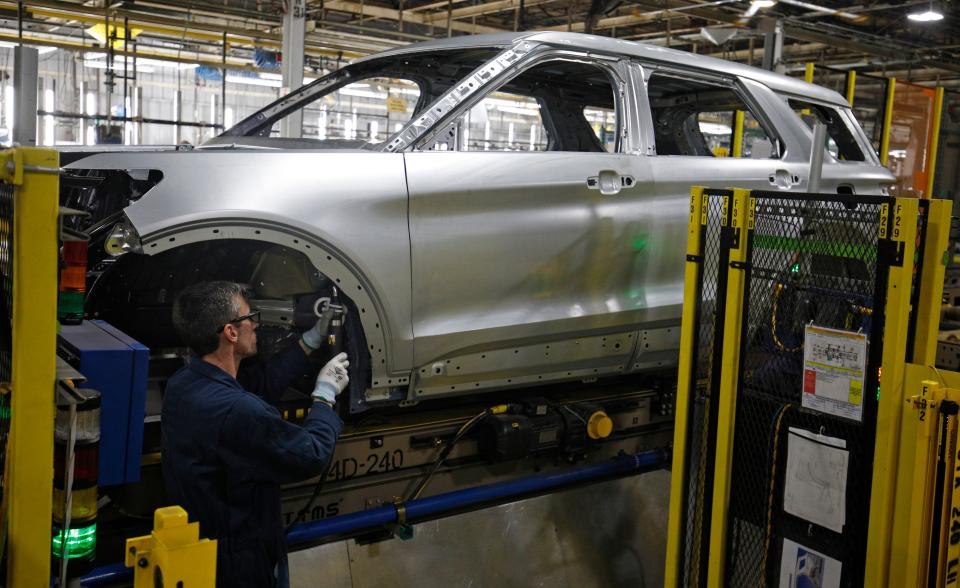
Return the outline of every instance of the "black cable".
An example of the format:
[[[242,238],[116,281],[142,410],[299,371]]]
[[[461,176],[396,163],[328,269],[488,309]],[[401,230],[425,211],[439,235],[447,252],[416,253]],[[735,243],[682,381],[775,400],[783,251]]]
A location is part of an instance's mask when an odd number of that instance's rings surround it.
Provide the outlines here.
[[[287,526],[284,531],[284,535],[289,534],[293,527],[301,521],[306,514],[312,507],[318,497],[333,463],[333,454],[332,452],[330,458],[314,488],[313,492],[306,504],[297,514],[293,520]]]
[[[416,500],[424,490],[429,482],[442,465],[454,447],[463,437],[468,432],[487,415],[492,414],[492,410],[488,408],[468,420],[458,431],[455,435],[444,447],[428,473],[415,488],[408,498],[403,501]]]

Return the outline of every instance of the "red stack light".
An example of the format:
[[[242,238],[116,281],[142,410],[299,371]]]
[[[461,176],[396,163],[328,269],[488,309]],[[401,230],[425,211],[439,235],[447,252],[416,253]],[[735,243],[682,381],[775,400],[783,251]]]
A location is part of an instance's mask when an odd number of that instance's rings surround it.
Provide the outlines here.
[[[88,244],[87,240],[63,240],[61,253],[62,261],[59,284],[58,318],[62,324],[80,324],[83,319],[83,302],[85,294],[86,284],[87,258]]]

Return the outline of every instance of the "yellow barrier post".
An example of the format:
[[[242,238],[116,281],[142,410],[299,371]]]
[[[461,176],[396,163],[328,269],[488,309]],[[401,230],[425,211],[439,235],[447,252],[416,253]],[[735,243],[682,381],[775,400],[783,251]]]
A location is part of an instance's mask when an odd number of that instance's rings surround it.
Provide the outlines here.
[[[718,406],[716,449],[714,464],[715,476],[711,512],[711,526],[707,586],[711,588],[718,588],[726,585],[724,574],[726,551],[727,517],[733,456],[733,450],[741,341],[743,320],[742,315],[746,287],[747,235],[748,226],[752,229],[755,201],[747,190],[735,189],[731,198],[731,227],[735,232],[735,245],[730,249],[726,305],[724,312],[724,335]]]
[[[935,96],[931,129],[931,137],[929,143],[930,147],[928,151],[929,165],[927,184],[924,194],[926,198],[932,198],[939,145],[939,139],[944,97],[944,87],[937,87]]]
[[[935,365],[944,279],[949,245],[949,236],[953,201],[938,199],[929,201],[926,224],[926,236],[923,244],[923,265],[919,284],[920,290],[916,309],[916,329],[912,348],[908,353],[909,362],[925,365]]]
[[[684,277],[684,299],[682,315],[677,392],[676,399],[670,500],[664,584],[665,588],[674,588],[678,586],[681,561],[681,541],[683,534],[683,514],[686,509],[685,491],[686,485],[685,477],[689,410],[693,404],[696,382],[694,374],[696,358],[692,355],[697,334],[698,285],[702,268],[700,260],[702,235],[706,222],[707,198],[702,187],[694,187],[691,191],[687,238],[687,258]]]
[[[738,158],[742,157],[743,145],[744,119],[744,111],[738,110],[735,112],[734,125],[734,134],[732,148],[732,157]]]
[[[186,511],[178,505],[156,509],[154,516],[154,528],[150,535],[128,539],[126,543],[125,566],[134,568],[134,588],[146,588],[156,586],[181,586],[193,588],[214,588],[216,580],[217,541],[199,538],[199,523],[189,523]]]
[[[897,481],[897,506],[894,510],[891,540],[891,553],[895,554],[890,561],[889,582],[891,586],[925,586],[931,550],[930,521],[934,500],[933,472],[937,455],[937,425],[939,405],[945,395],[938,382],[931,380],[916,380],[911,377],[917,372],[905,374],[904,391],[910,395],[905,401],[905,409],[902,416],[902,430]]]
[[[805,65],[804,81],[808,83],[814,83],[814,70],[815,66],[814,62],[807,62]]]
[[[888,162],[889,149],[894,101],[896,82],[896,78],[892,77],[887,79],[887,88],[882,130],[881,134],[880,157],[882,165],[886,166]]]
[[[917,227],[918,200],[913,198],[896,198],[889,224],[890,238],[901,251],[901,265],[889,268],[884,317],[882,364],[883,368],[878,393],[878,409],[866,561],[865,586],[887,586],[891,536],[901,418],[904,401],[903,389],[905,358],[909,321],[910,298]]]
[[[5,183],[14,184],[13,249],[13,275],[5,277],[12,280],[13,293],[12,322],[11,427],[8,442],[9,479],[6,485],[9,496],[9,521],[7,586],[49,586],[50,568],[55,404],[58,240],[58,153],[50,149],[18,148],[0,154],[0,175]]]
[[[848,70],[846,77],[846,81],[845,85],[846,89],[846,98],[851,107],[853,106],[855,94],[856,80],[856,76],[857,74],[855,70]]]

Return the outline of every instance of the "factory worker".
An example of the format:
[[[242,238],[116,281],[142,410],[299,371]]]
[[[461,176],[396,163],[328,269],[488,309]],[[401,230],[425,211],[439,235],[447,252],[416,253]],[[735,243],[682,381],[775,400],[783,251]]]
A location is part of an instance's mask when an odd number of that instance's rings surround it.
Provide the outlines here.
[[[170,503],[185,507],[190,519],[200,522],[201,536],[217,540],[217,586],[226,587],[284,588],[290,585],[281,511],[281,485],[319,476],[332,456],[342,423],[334,409],[335,398],[348,384],[346,353],[339,353],[320,370],[313,395],[314,403],[302,427],[285,421],[273,405],[292,381],[309,369],[308,355],[325,341],[335,309],[329,307],[298,342],[237,379],[240,360],[256,354],[259,313],[250,306],[240,285],[229,282],[206,282],[187,287],[178,297],[173,308],[174,327],[196,356],[169,379],[164,392],[162,415],[162,471]]]

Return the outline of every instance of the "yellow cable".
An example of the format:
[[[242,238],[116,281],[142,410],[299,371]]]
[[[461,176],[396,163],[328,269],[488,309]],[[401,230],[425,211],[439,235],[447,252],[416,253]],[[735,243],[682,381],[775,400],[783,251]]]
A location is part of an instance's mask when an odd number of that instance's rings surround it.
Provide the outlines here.
[[[797,405],[792,404],[788,404],[783,406],[780,410],[776,420],[774,434],[769,488],[767,505],[766,528],[764,542],[763,558],[761,568],[761,580],[760,587],[764,586],[763,579],[766,572],[767,560],[772,532],[772,516],[776,475],[776,471],[780,429],[783,417],[789,409],[793,408]]]
[[[777,348],[783,352],[796,352],[802,349],[802,344],[798,346],[791,348],[786,347],[780,340],[777,334],[777,313],[780,294],[787,287],[782,284],[778,283],[775,288],[773,299],[772,314],[771,320],[772,326],[772,334],[773,340]]]

